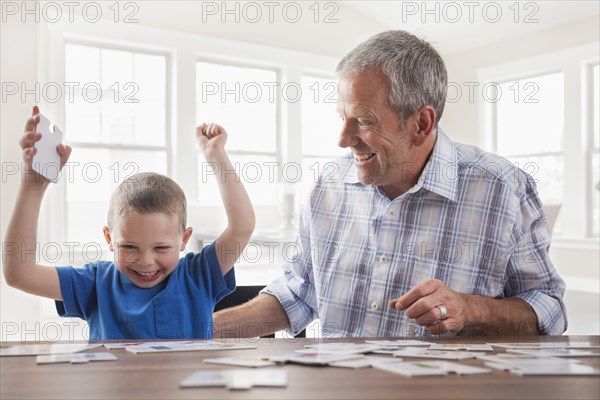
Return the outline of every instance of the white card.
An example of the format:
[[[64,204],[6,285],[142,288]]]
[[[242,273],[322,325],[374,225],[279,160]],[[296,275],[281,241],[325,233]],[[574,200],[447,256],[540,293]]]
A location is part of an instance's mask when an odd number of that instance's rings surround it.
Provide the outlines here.
[[[589,342],[577,342],[547,342],[531,343],[527,342],[517,343],[487,343],[495,347],[510,349],[551,349],[564,348],[568,349],[571,348],[575,349],[580,348],[588,348],[592,349],[596,348],[600,348],[600,345],[596,345]]]
[[[180,382],[180,387],[186,388],[193,387],[205,387],[224,386],[230,389],[249,389],[254,386],[279,387],[283,387],[287,386],[287,371],[280,369],[258,370],[252,370],[234,369],[232,370],[205,370],[197,371]]]
[[[366,357],[361,358],[335,362],[329,363],[329,366],[338,367],[358,369],[359,368],[364,368],[373,366],[376,364],[378,364],[401,361],[403,359],[384,357],[364,356]]]
[[[34,145],[37,151],[32,160],[33,169],[41,175],[54,183],[58,182],[60,175],[60,156],[57,150],[57,145],[62,142],[63,132],[55,125],[51,126],[51,122],[47,117],[40,113],[39,116],[40,120],[36,127],[36,131],[41,134],[41,139]]]
[[[510,372],[519,375],[567,375],[600,376],[600,370],[587,365],[577,364],[569,363],[571,364],[565,364],[538,366],[522,366],[510,369]]]
[[[401,348],[399,347],[416,346],[430,346],[434,343],[417,340],[366,340],[365,343],[374,344],[383,347],[396,347]]]
[[[440,376],[447,375],[448,372],[438,365],[431,365],[425,362],[394,362],[390,363],[374,364],[372,367],[410,377],[415,376]]]
[[[310,353],[294,353],[269,357],[270,361],[281,363],[287,362],[304,364],[315,365],[327,365],[333,362],[336,362],[354,359],[363,358],[363,355],[353,354],[327,354],[315,352]]]
[[[109,352],[98,352],[96,353],[87,353],[65,354],[39,355],[36,358],[36,363],[39,364],[62,363],[66,363],[68,362],[74,364],[86,363],[92,361],[112,361],[117,360],[116,356]]]
[[[248,357],[230,357],[212,358],[208,358],[203,360],[204,363],[215,364],[228,365],[248,367],[259,367],[270,366],[275,365],[275,362],[271,361],[267,358],[263,357],[254,357],[250,356]]]
[[[545,363],[547,364],[552,363],[564,364],[573,363],[579,363],[582,361],[564,358],[544,357],[543,358],[530,355],[513,353],[500,353],[498,354],[477,356],[477,359],[497,364],[510,365],[516,366],[521,365]]]
[[[451,343],[447,344],[434,344],[429,347],[429,350],[439,350],[456,351],[460,350],[465,351],[494,351],[492,346],[488,344],[468,344]]]
[[[380,349],[381,347],[377,345],[371,344],[338,343],[320,343],[322,344],[311,345],[307,345],[305,349],[294,350],[298,353],[311,353],[318,352],[322,354],[360,354],[372,352]]]
[[[180,352],[193,351],[205,351],[228,350],[255,349],[257,348],[256,346],[219,342],[198,342],[190,344],[170,344],[164,343],[157,345],[131,346],[126,347],[126,351],[131,352],[136,354],[145,353]]]
[[[154,346],[185,345],[193,345],[199,343],[213,343],[213,341],[188,341],[160,341],[144,342],[140,341],[136,342],[123,342],[105,343],[104,347],[111,350],[118,349],[124,349],[128,347],[135,346]]]
[[[102,346],[102,344],[68,344],[59,343],[55,344],[38,344],[10,345],[2,344],[0,347],[0,356],[29,356],[34,355],[57,354],[68,354],[80,352]]]
[[[458,351],[447,351],[433,350],[417,348],[405,348],[407,349],[398,350],[393,353],[394,357],[414,357],[421,358],[444,359],[448,359],[457,360],[474,358],[478,355],[481,355],[485,353]]]
[[[555,348],[557,349],[543,349],[539,350],[529,349],[530,350],[524,349],[523,350],[517,349],[507,349],[507,352],[519,354],[523,354],[530,355],[538,357],[600,357],[600,353],[582,350]]]

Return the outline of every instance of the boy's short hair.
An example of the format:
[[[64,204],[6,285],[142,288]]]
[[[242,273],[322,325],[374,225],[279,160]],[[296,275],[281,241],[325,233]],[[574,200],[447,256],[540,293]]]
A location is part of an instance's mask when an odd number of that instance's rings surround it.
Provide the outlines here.
[[[182,232],[186,230],[187,208],[187,204],[185,194],[179,185],[169,177],[157,173],[149,172],[134,175],[121,182],[111,196],[108,214],[108,228],[111,229],[116,218],[132,213],[142,214],[161,213],[169,215],[174,215],[178,217]]]

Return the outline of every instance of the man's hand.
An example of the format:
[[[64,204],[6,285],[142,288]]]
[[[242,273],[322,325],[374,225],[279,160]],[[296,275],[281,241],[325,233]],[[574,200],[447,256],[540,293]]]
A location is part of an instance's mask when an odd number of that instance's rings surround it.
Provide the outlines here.
[[[23,186],[29,189],[45,189],[48,185],[49,181],[44,177],[40,175],[33,169],[32,164],[33,157],[37,153],[37,149],[34,144],[41,139],[41,134],[36,131],[36,127],[39,122],[39,108],[34,105],[32,112],[32,117],[27,120],[25,127],[25,133],[20,140],[19,144],[23,151],[23,159],[25,167],[25,173],[23,177]],[[70,146],[59,144],[57,150],[61,159],[60,165],[61,169],[65,165],[69,158],[72,150]]]
[[[415,320],[418,325],[426,327],[430,333],[438,334],[448,332],[457,332],[463,329],[468,320],[468,316],[470,311],[467,301],[467,295],[461,294],[452,290],[439,280],[431,279],[420,283],[407,292],[402,296],[389,302],[389,306],[401,311],[404,310],[408,317]],[[446,311],[446,318],[442,320],[442,305]]]
[[[222,126],[212,123],[207,124],[203,122],[196,130],[196,137],[198,145],[205,158],[210,161],[215,152],[219,151],[223,151],[227,140],[227,132]]]

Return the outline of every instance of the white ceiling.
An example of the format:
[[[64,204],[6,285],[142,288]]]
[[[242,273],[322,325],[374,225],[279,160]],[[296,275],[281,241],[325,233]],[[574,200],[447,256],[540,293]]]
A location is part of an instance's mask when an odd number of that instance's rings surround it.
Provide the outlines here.
[[[320,1],[319,6],[318,24],[314,22],[315,12],[315,0],[291,2],[274,2],[273,20],[269,21],[267,2],[258,1],[250,2],[258,6],[262,16],[256,23],[245,19],[242,10],[249,2],[193,1],[137,1],[138,9],[135,16],[140,24],[154,27],[253,43],[339,57],[375,33],[390,29],[402,29],[410,31],[434,43],[443,54],[456,52],[488,45],[527,34],[544,30],[594,16],[600,20],[600,0],[580,1],[460,1]],[[303,13],[298,22],[291,23],[282,18],[282,11],[287,3],[301,5]],[[237,7],[240,18],[237,22],[235,14],[227,14],[223,12],[225,6],[231,10]],[[246,14],[252,19],[257,8],[249,7]],[[426,14],[426,10],[435,10],[436,6],[438,11],[439,21],[435,20],[436,14]],[[325,17],[331,14],[335,22],[325,23]],[[496,6],[501,7],[501,15],[497,17]],[[106,19],[113,15],[108,11]],[[288,15],[293,15],[291,7]]]

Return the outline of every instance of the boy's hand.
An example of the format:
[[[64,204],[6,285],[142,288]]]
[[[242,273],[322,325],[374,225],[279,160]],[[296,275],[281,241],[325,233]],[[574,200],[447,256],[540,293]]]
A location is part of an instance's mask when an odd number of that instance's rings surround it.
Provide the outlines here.
[[[196,135],[197,143],[204,156],[208,160],[218,151],[223,151],[227,140],[227,132],[222,126],[212,123],[207,124],[203,122],[196,130]]]
[[[34,105],[32,112],[32,117],[28,119],[25,128],[25,134],[20,140],[20,145],[23,150],[23,157],[25,172],[22,178],[22,183],[23,185],[33,189],[45,189],[49,182],[46,178],[36,172],[32,167],[32,160],[37,151],[33,144],[41,139],[41,134],[36,131],[36,126],[39,121],[39,108]],[[69,146],[58,144],[57,149],[61,159],[61,169],[65,165],[69,158],[72,150],[73,149]]]

